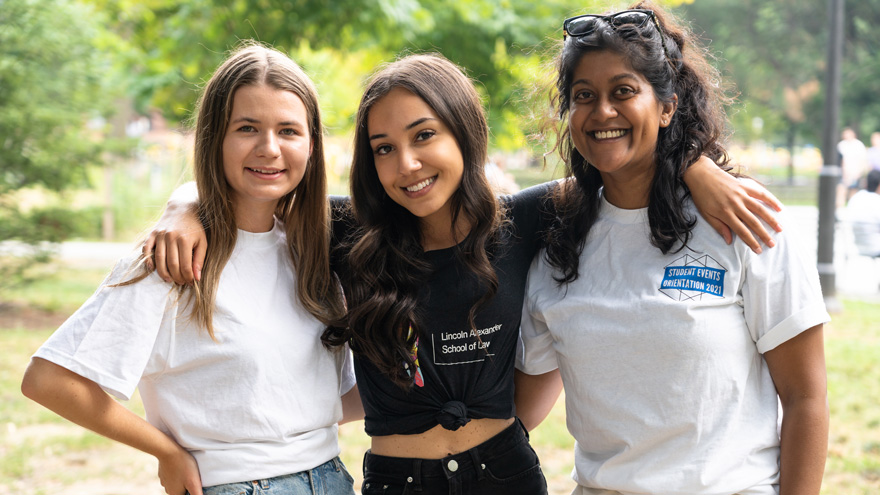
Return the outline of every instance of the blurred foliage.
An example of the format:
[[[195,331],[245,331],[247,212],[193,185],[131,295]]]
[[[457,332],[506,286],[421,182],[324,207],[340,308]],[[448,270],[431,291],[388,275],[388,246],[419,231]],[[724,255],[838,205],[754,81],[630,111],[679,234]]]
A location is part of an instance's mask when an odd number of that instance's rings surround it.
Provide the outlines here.
[[[53,190],[60,190],[75,184],[82,184],[86,165],[98,163],[101,144],[91,136],[92,132],[85,124],[91,119],[99,118],[111,109],[114,82],[111,73],[112,57],[104,45],[107,34],[100,26],[101,16],[90,6],[62,0],[4,0],[0,14],[0,195],[28,186],[41,185]]]
[[[2,0],[0,11],[0,240],[17,239],[16,256],[3,255],[0,259],[0,289],[22,281],[28,264],[47,260],[51,250],[44,242],[60,242],[76,229],[76,214],[66,207],[49,208],[45,207],[22,208],[19,198],[13,193],[24,188],[39,188],[54,192],[85,185],[87,167],[100,164],[102,155],[114,142],[103,139],[100,131],[117,98],[123,94],[114,73],[113,35],[103,28],[104,17],[90,5],[62,0]]]
[[[109,160],[119,164],[118,174],[137,158],[123,132],[131,111],[144,115],[158,110],[178,128],[187,124],[202,84],[240,39],[258,39],[289,53],[317,83],[327,134],[338,137],[348,136],[365,79],[378,67],[407,53],[438,52],[464,67],[476,83],[488,111],[493,150],[511,151],[534,146],[533,155],[540,157],[547,144],[525,139],[540,130],[541,120],[548,117],[548,88],[552,81],[552,59],[561,42],[561,20],[572,15],[626,8],[630,2],[547,0],[256,0],[0,0],[0,218],[27,218],[29,205],[22,212],[13,191],[35,187],[49,191],[104,187],[100,198],[112,197],[116,224],[134,224],[129,215],[144,203],[131,200],[143,177],[130,178],[122,189],[114,185],[121,179],[107,179],[96,185],[87,171]],[[736,141],[763,140],[790,146],[820,141],[827,34],[827,0],[672,0],[659,2],[673,9],[708,42],[726,82],[738,89],[739,102],[731,114]],[[847,1],[846,39],[841,114],[842,124],[855,126],[863,137],[880,127],[880,32],[874,28],[880,18],[880,0]],[[89,222],[72,225],[72,232],[95,232],[101,216],[95,201],[90,211],[78,210]],[[149,216],[158,213],[165,191],[151,191]],[[23,239],[35,231],[5,229],[2,239]]]
[[[111,28],[141,52],[131,67],[133,93],[140,109],[159,107],[170,120],[185,121],[190,115],[200,86],[240,39],[259,39],[289,53],[315,80],[321,94],[323,111],[330,129],[342,132],[349,130],[364,80],[378,64],[408,53],[436,51],[463,66],[477,82],[488,109],[496,145],[509,150],[524,146],[522,116],[528,114],[526,96],[535,83],[534,75],[541,72],[544,52],[560,34],[561,20],[571,12],[570,2],[551,0],[538,4],[524,0],[477,0],[466,2],[447,0],[421,2],[414,0],[236,0],[232,2],[216,0],[89,0],[112,20]],[[603,2],[589,0],[580,6],[586,10]]]
[[[711,40],[710,48],[718,56],[718,64],[727,83],[734,83],[740,103],[731,116],[739,141],[763,139],[792,147],[797,143],[820,143],[823,126],[823,106],[828,37],[828,0],[698,0],[680,10],[681,14],[705,40]],[[846,1],[844,58],[842,62],[841,126],[854,126],[865,141],[869,133],[880,130],[880,34],[875,27],[880,19],[880,0]]]

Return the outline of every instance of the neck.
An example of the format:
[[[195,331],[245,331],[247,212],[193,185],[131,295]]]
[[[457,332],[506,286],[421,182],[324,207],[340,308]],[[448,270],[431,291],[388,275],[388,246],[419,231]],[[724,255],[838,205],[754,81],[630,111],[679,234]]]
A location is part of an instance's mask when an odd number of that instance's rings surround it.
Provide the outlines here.
[[[449,248],[455,246],[465,238],[470,231],[473,223],[469,220],[460,216],[453,227],[451,217],[447,217],[444,222],[434,218],[424,218],[420,220],[420,227],[421,241],[423,249],[427,251]]]
[[[241,230],[254,233],[263,233],[271,231],[274,226],[274,212],[277,205],[277,201],[273,202],[262,202],[255,204],[242,205],[238,204],[235,205],[235,215],[236,227]]]
[[[619,175],[602,173],[603,183],[603,195],[608,202],[617,207],[623,209],[638,209],[647,207],[649,203],[649,193],[653,182],[654,174],[654,167],[650,167],[649,169],[623,177]]]

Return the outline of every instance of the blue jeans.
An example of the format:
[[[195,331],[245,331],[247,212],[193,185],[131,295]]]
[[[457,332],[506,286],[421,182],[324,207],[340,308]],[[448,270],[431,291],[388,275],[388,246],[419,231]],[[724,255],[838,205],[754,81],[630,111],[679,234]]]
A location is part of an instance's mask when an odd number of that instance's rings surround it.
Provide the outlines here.
[[[364,482],[362,488],[362,495],[547,495],[547,486],[537,456],[528,441],[528,434],[517,418],[511,425],[491,439],[467,451],[440,459],[425,459],[399,458],[375,455],[367,451],[364,460]]]
[[[353,484],[353,479],[347,471],[340,459],[337,457],[325,463],[310,470],[268,479],[226,484],[203,488],[203,495],[354,495]]]

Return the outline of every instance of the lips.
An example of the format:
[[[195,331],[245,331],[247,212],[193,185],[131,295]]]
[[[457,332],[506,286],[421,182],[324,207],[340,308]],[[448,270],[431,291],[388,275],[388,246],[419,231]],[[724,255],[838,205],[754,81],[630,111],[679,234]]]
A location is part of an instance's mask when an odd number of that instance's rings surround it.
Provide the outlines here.
[[[428,178],[417,183],[403,188],[407,191],[413,193],[420,191],[431,184],[437,179],[437,175],[432,177]]]
[[[245,167],[246,170],[258,176],[268,178],[273,178],[283,174],[286,170],[259,168]]]

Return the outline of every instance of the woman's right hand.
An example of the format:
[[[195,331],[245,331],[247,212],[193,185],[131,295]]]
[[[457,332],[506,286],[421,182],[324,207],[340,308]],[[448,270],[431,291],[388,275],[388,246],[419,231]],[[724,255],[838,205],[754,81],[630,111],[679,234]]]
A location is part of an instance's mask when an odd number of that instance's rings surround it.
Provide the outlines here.
[[[142,249],[150,268],[155,268],[163,280],[183,285],[200,280],[207,247],[207,237],[196,212],[197,203],[195,199],[185,193],[175,192],[158,222],[148,235]]]
[[[167,457],[159,458],[158,476],[161,484],[168,495],[203,495],[200,477],[197,462],[189,452],[182,448],[179,448]]]

